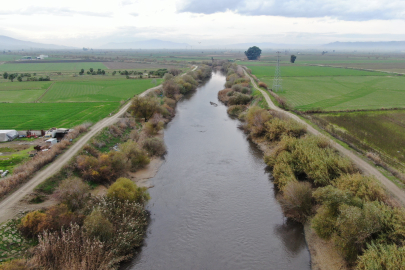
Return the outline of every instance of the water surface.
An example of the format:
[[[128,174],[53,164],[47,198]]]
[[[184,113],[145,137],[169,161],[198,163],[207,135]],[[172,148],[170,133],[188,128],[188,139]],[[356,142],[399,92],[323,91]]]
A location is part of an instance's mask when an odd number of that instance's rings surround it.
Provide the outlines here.
[[[229,118],[226,112],[227,108],[218,101],[217,96],[218,91],[224,88],[225,77],[219,73],[213,73],[212,78],[195,92],[178,103],[176,118],[166,127],[164,139],[168,149],[166,160],[155,177],[151,181],[155,188],[149,190],[151,198],[147,208],[151,213],[151,221],[141,253],[121,269],[264,269],[310,269],[310,258],[305,242],[302,227],[286,221],[275,197],[274,187],[265,168],[261,153],[256,146],[248,141],[242,131],[237,128],[240,122]],[[217,107],[210,105],[210,101],[217,102]]]

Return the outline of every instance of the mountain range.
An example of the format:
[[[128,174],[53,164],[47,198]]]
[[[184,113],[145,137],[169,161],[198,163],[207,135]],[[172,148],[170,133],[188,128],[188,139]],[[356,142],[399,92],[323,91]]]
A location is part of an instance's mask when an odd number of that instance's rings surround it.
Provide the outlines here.
[[[63,46],[51,44],[45,44],[27,41],[24,41],[16,39],[6,36],[0,35],[0,50],[22,50],[22,49],[26,50],[31,49],[52,49],[56,50],[69,49],[73,49],[74,47]]]

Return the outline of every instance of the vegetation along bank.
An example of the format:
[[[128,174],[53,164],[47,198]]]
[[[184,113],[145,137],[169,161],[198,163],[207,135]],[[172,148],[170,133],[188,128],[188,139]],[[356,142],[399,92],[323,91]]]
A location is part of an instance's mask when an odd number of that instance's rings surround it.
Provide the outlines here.
[[[37,187],[35,196],[31,202],[50,206],[26,213],[2,225],[0,229],[2,248],[0,253],[1,269],[118,269],[119,263],[132,257],[142,245],[148,222],[148,213],[143,209],[149,198],[147,188],[138,186],[131,180],[133,173],[147,166],[152,159],[161,157],[166,151],[161,132],[165,124],[174,117],[176,103],[185,94],[196,89],[198,83],[211,75],[211,67],[202,65],[199,69],[184,75],[166,73],[163,86],[143,97],[135,97],[127,113],[121,117],[119,122],[104,129],[94,138],[56,175],[48,179]]]
[[[234,64],[223,63],[221,68],[227,73],[226,89],[219,91],[218,96],[220,100],[229,106],[228,111],[229,115],[239,118],[243,123],[242,127],[252,140],[260,146],[263,151],[266,164],[271,168],[279,201],[286,217],[306,225],[306,236],[311,253],[314,269],[382,269],[405,269],[404,245],[405,241],[405,212],[402,206],[393,198],[386,191],[374,177],[362,175],[350,160],[342,156],[331,146],[326,138],[308,134],[305,127],[277,112],[260,107],[258,100],[253,98],[251,89],[241,67]],[[336,253],[342,259],[336,258],[334,262],[326,260],[313,252],[322,248]],[[319,242],[325,245],[320,247]]]

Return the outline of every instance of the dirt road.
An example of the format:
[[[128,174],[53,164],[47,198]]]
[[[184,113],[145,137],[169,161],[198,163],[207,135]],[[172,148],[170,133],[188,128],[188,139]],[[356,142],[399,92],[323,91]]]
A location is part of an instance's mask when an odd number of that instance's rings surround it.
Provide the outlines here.
[[[70,159],[74,157],[83,146],[95,135],[104,128],[117,122],[122,114],[126,112],[131,104],[129,101],[125,106],[123,106],[115,115],[103,119],[92,126],[89,132],[88,132],[76,142],[63,154],[59,157],[46,168],[35,174],[35,176],[16,191],[0,202],[0,224],[12,218],[21,211],[27,210],[26,208],[22,208],[18,201],[22,200],[27,195],[33,192],[36,186],[59,171],[64,165],[68,163]],[[163,87],[160,85],[147,90],[140,95],[141,97],[146,95],[150,92]],[[193,70],[198,69],[196,65]]]
[[[359,157],[353,152],[345,148],[339,144],[332,140],[330,140],[331,145],[341,153],[351,159],[358,168],[363,171],[364,174],[368,175],[372,175],[376,177],[387,189],[390,192],[394,195],[405,205],[405,192],[397,186],[382,174],[374,167]],[[252,77],[245,71],[245,73],[250,79],[254,87],[262,93],[266,101],[271,109],[281,112],[300,123],[306,126],[308,131],[309,132],[315,135],[322,135],[322,133],[315,129],[310,125],[294,114],[284,110],[276,106],[272,101],[267,93],[258,87],[256,83]]]

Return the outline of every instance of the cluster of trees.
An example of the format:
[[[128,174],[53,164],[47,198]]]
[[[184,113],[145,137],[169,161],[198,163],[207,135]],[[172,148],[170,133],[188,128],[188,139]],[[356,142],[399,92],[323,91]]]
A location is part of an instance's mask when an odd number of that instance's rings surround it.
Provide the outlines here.
[[[88,75],[105,75],[106,71],[105,73],[105,70],[99,69],[96,71],[92,68],[90,68],[87,72]],[[79,75],[84,75],[85,71],[84,69],[81,69],[79,73]]]
[[[405,225],[405,210],[394,203],[375,178],[361,175],[351,161],[343,157],[332,148],[327,139],[306,134],[305,127],[293,120],[285,120],[278,118],[276,113],[255,107],[251,107],[244,117],[246,122],[245,127],[253,138],[258,138],[277,143],[277,147],[270,154],[265,156],[265,162],[272,170],[275,184],[281,192],[280,202],[286,216],[299,222],[304,223],[310,221],[314,230],[320,238],[332,241],[349,264],[359,269],[394,269],[395,262],[405,262],[405,253],[395,252],[404,248],[405,236],[403,229]],[[382,263],[391,264],[391,268],[373,268]],[[383,253],[376,255],[376,250],[394,250],[394,253]]]
[[[25,80],[27,81],[50,81],[50,77],[48,76],[42,77],[42,76],[38,78],[34,77],[29,73],[19,73],[21,74],[15,73],[11,73],[5,72],[4,71],[3,76],[4,79],[8,79],[12,82],[16,79],[20,82],[22,82],[24,77],[28,78]],[[33,73],[34,76],[36,76],[36,73]]]

